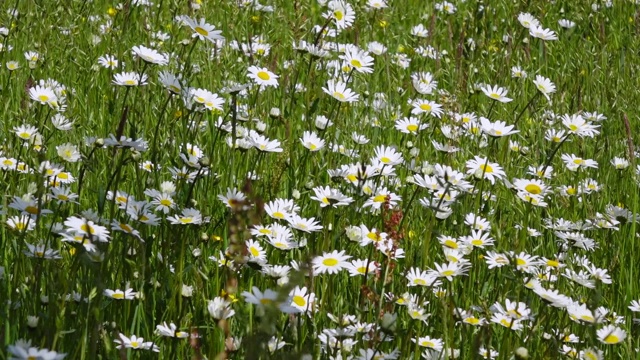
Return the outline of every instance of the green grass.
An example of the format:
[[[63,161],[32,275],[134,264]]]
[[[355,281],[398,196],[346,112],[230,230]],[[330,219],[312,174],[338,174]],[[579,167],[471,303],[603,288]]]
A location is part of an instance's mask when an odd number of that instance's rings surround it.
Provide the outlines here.
[[[13,0],[0,4],[1,45],[0,186],[5,189],[0,208],[0,359],[26,358],[45,348],[73,359],[153,358],[174,359],[297,359],[444,358],[454,348],[460,359],[477,359],[480,347],[499,351],[498,359],[514,359],[517,348],[526,348],[531,359],[587,358],[583,351],[597,348],[606,359],[639,358],[638,315],[629,308],[639,295],[636,222],[619,216],[623,208],[636,215],[639,205],[635,147],[638,130],[638,6],[626,0],[594,10],[587,1],[486,1],[456,1],[453,15],[435,9],[435,3],[397,0],[384,9],[369,10],[366,2],[350,2],[357,19],[334,38],[317,34],[312,28],[335,31],[337,22],[322,17],[328,7],[313,1],[272,1],[273,13],[231,2],[203,2],[199,11],[186,1],[157,0],[153,6],[78,0],[63,2]],[[338,49],[349,43],[363,50],[375,40],[388,50],[375,56],[372,73],[341,68]],[[179,76],[183,88],[206,89],[225,101],[213,111],[183,100],[192,96],[170,93],[158,79],[162,70]],[[494,244],[456,253],[440,242],[446,235],[463,241],[481,221],[464,224],[469,213],[487,220]],[[332,274],[311,271],[333,250],[363,261],[355,267],[376,267],[369,275],[350,276],[347,268]],[[552,177],[540,179],[548,191],[528,202],[510,184],[536,177],[527,173],[530,166],[553,168]],[[276,199],[288,199],[300,209],[279,209],[315,220],[323,227],[307,234],[269,209]],[[595,137],[569,134],[562,115],[602,113]],[[63,85],[64,109],[35,101],[29,95],[49,78]],[[176,18],[185,15],[215,26],[226,40],[217,44],[192,37],[194,31]],[[527,11],[559,37],[548,42],[531,36],[517,18]],[[403,156],[397,166],[378,162],[377,171],[387,175],[364,178],[365,168],[375,167],[379,146],[392,147]],[[344,81],[360,97],[355,103],[340,102],[323,90],[331,79]],[[494,138],[479,129],[481,117],[515,126],[516,134]],[[169,55],[167,65],[149,64],[133,55],[132,48],[141,45]],[[312,294],[314,312],[287,314],[300,299],[288,296],[297,286]],[[246,140],[249,129],[279,142],[280,152],[262,152]],[[248,75],[251,65],[278,74],[277,86],[260,88]],[[412,82],[412,74],[430,72],[438,85],[432,94],[419,94]],[[126,71],[149,76],[145,86],[115,86],[113,76]],[[312,199],[327,186],[352,199],[343,207]],[[411,100],[430,100],[442,106],[443,115],[412,114]],[[396,130],[395,121],[412,115],[428,126],[414,135]],[[597,168],[568,169],[560,158],[567,153],[597,162]],[[483,84],[503,86],[512,102],[497,102],[480,91]],[[567,232],[593,240],[593,250],[561,245]],[[533,84],[537,74],[549,79],[557,87],[547,100]],[[256,235],[255,226],[277,224],[287,240]],[[329,49],[326,58],[293,48],[302,40]],[[326,145],[312,152],[301,143],[304,132],[314,132]],[[233,316],[216,320],[210,300],[226,301]],[[466,190],[438,172],[445,165],[464,175]],[[78,195],[77,202],[59,202],[51,194],[59,185]],[[619,344],[597,333],[611,324],[627,335]],[[187,208],[201,214],[200,224],[174,224]],[[56,149],[68,143],[77,147],[79,161],[68,161]],[[11,222],[22,214],[18,197],[29,203],[21,208],[33,229],[17,229]],[[142,337],[158,354],[139,342],[117,349],[121,335]],[[264,274],[260,268],[297,264],[285,276]],[[271,48],[264,54],[243,52],[258,37]],[[274,296],[257,306],[246,293],[255,288]],[[57,113],[74,122],[70,130],[60,130],[50,121]],[[155,328],[164,323],[176,325],[178,338],[163,337]],[[100,66],[97,59],[110,53],[120,62],[115,70]],[[412,286],[407,275],[430,271],[425,286]],[[133,299],[115,299],[103,292],[118,289],[137,292]],[[566,296],[561,307],[541,295],[546,288]],[[131,138],[137,147],[109,145],[110,135]],[[564,231],[551,227],[561,219],[588,225]],[[582,304],[596,320],[572,320],[571,315]],[[228,205],[217,197],[238,190],[246,198]],[[493,183],[483,178],[498,164],[507,175]],[[23,140],[15,130],[20,126],[33,126],[39,135]],[[562,275],[568,271],[585,272],[586,287]],[[522,253],[539,257],[529,273],[523,270]],[[554,142],[544,139],[548,129],[565,130],[565,136]],[[486,259],[502,253],[505,265],[490,269]],[[456,258],[462,274],[437,270]],[[431,140],[460,149],[455,153],[436,151]],[[433,179],[434,189],[416,185],[417,175]],[[629,167],[618,170],[610,163],[615,156],[629,161]],[[313,124],[322,115],[334,124],[322,131]],[[427,336],[441,355],[415,343]],[[469,161],[478,155],[480,171],[467,173]],[[413,36],[411,30],[421,23],[428,32],[426,37]],[[490,321],[500,315],[522,318],[514,323]],[[462,113],[477,116],[477,131],[463,119]],[[40,244],[57,256],[31,251],[29,246]],[[269,352],[268,342],[275,338],[287,345]],[[522,303],[516,312],[501,309],[508,301]],[[526,70],[527,78],[512,77],[514,65]],[[54,168],[75,179],[68,184],[55,183],[62,178]],[[252,85],[238,92],[224,91],[233,84]],[[386,235],[387,250],[370,242]],[[31,64],[23,53],[37,51],[39,59]],[[559,26],[561,18],[576,22],[570,30]],[[425,321],[412,318],[410,309],[423,311]],[[156,215],[158,224],[150,224],[139,214]],[[101,228],[110,232],[103,243],[96,238]],[[137,237],[115,229],[121,225],[137,232]],[[579,190],[571,196],[562,193],[563,185]],[[533,278],[540,279],[535,291],[525,286]],[[354,133],[368,138],[367,144],[354,141]],[[149,160],[157,166],[151,172],[142,168]],[[8,61],[18,61],[18,70],[8,70]],[[194,144],[199,150],[190,160],[188,152]],[[288,240],[300,246],[282,251]],[[465,322],[458,308],[474,316]],[[602,228],[600,220],[615,225],[616,229]],[[537,229],[539,236],[531,236],[525,228]],[[40,353],[42,359],[54,358],[53,353]],[[404,256],[387,256],[400,248]],[[11,163],[30,168],[20,172]],[[173,204],[163,213],[158,205]],[[349,172],[334,175],[344,165]],[[447,208],[450,216],[435,216]],[[253,261],[258,252],[265,262]]]

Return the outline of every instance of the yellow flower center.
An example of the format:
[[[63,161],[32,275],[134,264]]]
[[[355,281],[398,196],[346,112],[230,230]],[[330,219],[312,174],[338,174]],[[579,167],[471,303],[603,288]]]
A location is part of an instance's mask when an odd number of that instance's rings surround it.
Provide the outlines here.
[[[125,297],[124,293],[121,293],[120,292],[112,294],[112,298],[115,299],[116,299],[120,300],[125,298]]]
[[[205,29],[201,27],[197,26],[194,30],[199,34],[203,36],[208,36],[209,34],[209,32]]]
[[[501,96],[499,94],[495,93],[492,93],[488,96],[494,99],[499,99]]]
[[[446,270],[442,272],[442,275],[445,276],[451,276],[456,272],[452,270]]]
[[[612,334],[611,334],[606,337],[604,337],[606,338],[602,341],[608,344],[615,344],[619,342],[620,341],[618,337],[616,335]]]
[[[336,91],[336,92],[333,93],[333,97],[340,100],[344,100],[346,99],[345,95],[341,93]]]
[[[131,86],[136,85],[136,81],[131,79],[129,79],[124,81],[124,84],[127,85]]]
[[[381,203],[385,201],[387,197],[386,195],[378,195],[374,197],[373,201],[377,203]]]
[[[560,264],[558,261],[554,260],[549,260],[545,263],[549,266],[557,268],[561,265]]]
[[[493,173],[493,169],[490,165],[486,164],[488,165],[480,165],[479,169],[482,171],[484,171],[486,173]]]
[[[283,219],[285,218],[285,214],[279,211],[277,211],[273,213],[273,217],[279,219]]]
[[[18,134],[19,137],[23,139],[29,139],[31,136],[31,134],[27,132],[22,132]]]
[[[357,272],[361,274],[365,274],[366,272],[366,268],[365,266],[361,266],[356,269]]]
[[[383,163],[387,164],[391,162],[391,159],[388,157],[384,156],[380,158],[380,161]]]
[[[140,346],[139,342],[135,341],[131,341],[131,343],[130,343],[133,349],[134,348],[138,348]]]
[[[427,284],[425,280],[423,279],[414,279],[413,283],[417,285],[426,286]]]
[[[173,205],[172,204],[171,200],[165,199],[163,199],[159,201],[160,205],[169,207],[169,206]]]
[[[411,124],[407,125],[406,129],[411,132],[414,132],[418,130],[418,125],[414,124]]]
[[[87,224],[82,224],[80,228],[81,230],[88,234],[93,234],[94,232],[94,228],[91,226]]]
[[[576,125],[572,124],[569,126],[570,130],[574,131],[578,130],[578,127]]]
[[[259,253],[258,249],[257,249],[254,247],[250,247],[250,249],[249,250],[253,257],[258,257],[260,253]]]
[[[458,249],[458,245],[455,241],[448,239],[450,240],[446,240],[444,243],[445,246],[450,248],[453,249]]]
[[[340,21],[344,18],[344,14],[341,10],[338,10],[334,11],[334,17],[339,21]]]
[[[420,109],[422,109],[424,111],[431,111],[432,107],[430,104],[426,104],[426,103],[424,104],[420,104]]]
[[[183,217],[179,219],[180,222],[184,224],[192,223],[193,222],[193,218],[191,217]]]
[[[271,76],[267,72],[263,71],[259,71],[257,74],[257,77],[265,81],[270,80]]]
[[[337,265],[338,264],[338,260],[333,258],[327,258],[329,259],[324,259],[322,262],[322,264],[328,267],[333,267]]]
[[[30,214],[34,215],[38,214],[38,208],[35,206],[27,206],[25,209],[26,212]]]
[[[39,95],[38,98],[41,102],[45,102],[49,101],[49,97],[47,95],[41,94],[43,95]]]
[[[362,67],[362,63],[358,60],[356,59],[352,59],[350,62],[352,66],[357,67],[355,68],[360,68]]]
[[[539,185],[531,183],[531,184],[526,185],[524,189],[528,192],[532,194],[538,195],[539,194],[542,192],[542,188]]]
[[[471,317],[465,318],[464,321],[465,322],[472,325],[476,325],[479,324],[480,320],[479,319],[472,316]]]
[[[295,295],[292,300],[294,304],[295,304],[300,307],[302,307],[306,305],[306,301],[303,296]]]

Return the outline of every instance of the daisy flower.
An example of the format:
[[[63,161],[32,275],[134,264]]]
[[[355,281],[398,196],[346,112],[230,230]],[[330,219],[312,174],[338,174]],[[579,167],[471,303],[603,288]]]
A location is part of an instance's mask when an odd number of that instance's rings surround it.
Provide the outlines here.
[[[626,331],[614,325],[609,325],[597,330],[597,334],[599,341],[605,344],[610,345],[617,344],[625,340],[627,335]]]
[[[393,166],[398,165],[403,163],[403,158],[401,153],[397,152],[394,148],[381,145],[374,148],[374,155],[376,159],[386,166]]]
[[[411,113],[415,115],[425,114],[434,116],[439,118],[443,112],[442,105],[436,103],[432,101],[427,100],[423,100],[417,99],[419,100],[414,100],[409,103],[413,108]]]
[[[561,158],[565,164],[566,167],[571,171],[576,171],[580,168],[598,168],[598,165],[596,161],[589,159],[584,159],[573,154],[561,154]]]
[[[315,257],[312,262],[312,265],[314,273],[319,275],[325,273],[332,274],[336,274],[349,265],[347,261],[352,256],[345,255],[345,251],[339,251],[335,250],[330,253],[324,253],[323,255]]]
[[[143,338],[132,335],[130,338],[121,333],[119,335],[120,339],[113,340],[117,344],[116,349],[122,349],[147,350],[151,350],[154,352],[160,352],[160,348],[151,341],[145,342]]]
[[[203,219],[201,213],[197,210],[193,208],[189,208],[182,210],[182,213],[167,217],[171,224],[186,225],[194,224],[195,225],[199,225],[203,223]]]
[[[473,175],[477,178],[481,178],[488,179],[493,185],[496,179],[503,179],[506,175],[500,165],[496,163],[489,162],[487,158],[480,157],[475,155],[473,159],[466,161],[467,174]]]
[[[508,125],[503,121],[490,122],[487,118],[481,117],[480,119],[482,131],[488,135],[495,137],[499,137],[511,135],[519,132],[519,130],[513,130],[515,125]]]
[[[325,145],[325,141],[313,132],[305,131],[302,138],[300,140],[305,148],[306,148],[313,152],[321,150]]]
[[[554,83],[549,79],[540,75],[537,75],[535,80],[533,82],[536,87],[547,99],[548,100],[550,100],[549,94],[553,93],[556,91],[556,87]]]
[[[354,46],[352,46],[345,49],[345,53],[339,57],[343,60],[348,64],[350,68],[360,73],[373,73],[373,63],[374,59],[365,51],[361,50]]]
[[[278,87],[278,80],[279,76],[265,68],[259,68],[256,66],[250,66],[248,69],[248,77],[254,81],[254,82],[262,87],[272,86],[273,87]]]
[[[117,68],[119,63],[115,56],[107,54],[98,58],[98,64],[104,67],[105,68],[113,70],[113,69]]]
[[[156,333],[161,336],[184,339],[182,338],[187,338],[191,335],[187,332],[181,331],[177,331],[177,327],[173,322],[168,325],[165,321],[164,323],[156,326]]]
[[[327,4],[329,11],[325,12],[323,16],[328,19],[332,19],[335,23],[338,29],[343,29],[347,28],[351,26],[355,20],[355,12],[352,6],[347,2],[343,0],[330,0]]]
[[[549,29],[544,28],[540,26],[537,26],[533,25],[529,28],[529,32],[532,37],[539,38],[546,41],[553,40],[557,40],[558,38],[555,32]]]
[[[133,300],[137,294],[137,293],[133,291],[134,290],[130,288],[123,291],[119,289],[113,290],[109,289],[105,289],[104,291],[104,295],[113,299],[118,300]]]
[[[350,89],[345,86],[348,86],[344,82],[331,79],[327,83],[327,87],[322,88],[323,92],[331,96],[335,99],[341,102],[357,102],[359,99],[359,95]]]
[[[399,131],[406,134],[411,134],[416,135],[420,131],[428,128],[429,124],[422,124],[417,118],[413,117],[407,117],[396,120],[395,124],[395,128]]]
[[[140,74],[133,72],[121,72],[123,73],[114,74],[113,84],[121,86],[129,86],[129,87],[142,85],[146,85],[148,77],[146,74],[142,74],[142,77],[140,77]]]
[[[305,313],[306,312],[309,316],[317,310],[316,303],[316,297],[314,293],[309,291],[306,287],[301,287],[297,286],[288,294],[291,298],[291,303],[290,305],[296,308],[301,312]]]
[[[187,16],[182,16],[181,19],[183,23],[190,27],[193,31],[192,37],[197,38],[201,40],[208,40],[214,43],[220,40],[224,40],[224,38],[221,31],[215,29],[215,26],[208,24],[203,17],[198,21]]]
[[[222,297],[217,297],[212,300],[208,300],[207,309],[209,313],[214,319],[218,320],[222,320],[227,319],[235,315],[235,311],[231,307],[231,303],[226,299]]]
[[[263,292],[258,288],[254,286],[251,292],[244,291],[242,295],[247,303],[250,303],[258,306],[259,308],[264,309],[265,306],[271,305],[275,305],[281,312],[289,314],[300,313],[301,311],[295,307],[288,305],[291,303],[291,299],[287,298],[281,303],[279,299],[279,295],[275,290],[267,289]]]
[[[481,86],[481,91],[490,98],[503,103],[511,102],[513,100],[505,95],[509,92],[504,88],[500,87],[497,85],[493,86],[487,85]]]
[[[327,187],[317,187],[313,188],[315,195],[310,198],[313,200],[319,201],[321,207],[332,206],[330,207],[344,206],[348,205],[354,201],[351,197],[348,197],[344,195],[338,190]]]
[[[31,99],[38,102],[43,105],[46,104],[52,107],[57,107],[58,101],[58,97],[54,91],[54,90],[48,87],[44,86],[37,85],[29,89],[29,95]]]
[[[235,189],[227,188],[227,191],[225,195],[220,194],[217,196],[219,200],[223,202],[227,207],[231,209],[235,209],[238,205],[245,202],[247,198],[246,198],[245,194]]]
[[[167,55],[161,53],[154,49],[148,48],[144,46],[140,45],[141,46],[134,46],[132,49],[132,54],[137,57],[150,64],[164,65],[168,64],[168,59]]]
[[[529,29],[533,26],[539,26],[540,24],[539,20],[537,20],[534,16],[529,13],[520,13],[517,18],[521,25],[526,28]]]
[[[76,162],[81,159],[81,155],[76,146],[69,143],[67,143],[62,145],[56,146],[56,150],[58,155],[64,160],[68,162]]]

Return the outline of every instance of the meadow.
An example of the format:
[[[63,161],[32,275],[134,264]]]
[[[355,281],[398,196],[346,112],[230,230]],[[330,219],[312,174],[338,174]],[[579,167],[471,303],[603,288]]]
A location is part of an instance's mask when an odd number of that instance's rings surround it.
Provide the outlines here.
[[[203,0],[45,1],[8,0],[0,2],[0,189],[0,359],[358,359],[640,359],[639,151],[640,7],[637,1],[565,1],[267,0],[209,1]]]

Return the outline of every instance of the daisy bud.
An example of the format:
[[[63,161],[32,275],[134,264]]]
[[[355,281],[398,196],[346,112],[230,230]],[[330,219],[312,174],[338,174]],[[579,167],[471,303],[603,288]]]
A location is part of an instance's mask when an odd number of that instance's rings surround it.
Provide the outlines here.
[[[413,143],[412,141],[408,141],[406,145],[408,149],[409,148],[412,148],[414,144]]]
[[[36,328],[38,325],[39,318],[36,316],[27,316],[27,326],[31,328]]]
[[[523,347],[519,347],[515,352],[515,358],[519,360],[524,360],[529,358],[528,350],[527,349]]]
[[[417,157],[419,154],[420,150],[417,148],[411,148],[410,152],[409,153],[411,157]]]
[[[314,186],[314,185],[312,181],[308,181],[310,182],[305,183],[305,187],[307,190],[311,190]]]
[[[198,248],[196,248],[192,250],[192,255],[195,257],[197,257],[201,256],[201,250]]]
[[[193,290],[194,290],[193,286],[184,285],[183,283],[182,287],[181,294],[183,297],[192,297],[193,295]]]
[[[279,118],[281,116],[281,112],[279,108],[273,107],[275,108],[271,108],[270,113],[270,117],[275,118]]]
[[[292,197],[296,200],[298,200],[299,199],[301,195],[299,191],[297,190],[293,190],[292,193]]]
[[[49,302],[49,297],[45,295],[41,295],[40,300],[43,305],[47,305]]]
[[[202,156],[198,161],[198,162],[201,166],[206,168],[210,166],[211,165],[211,161],[209,157],[205,156]]]
[[[140,160],[141,156],[141,153],[139,151],[135,150],[132,149],[132,159],[136,161]]]
[[[395,332],[397,323],[397,314],[393,313],[385,313],[382,318],[381,321],[381,326],[383,331],[392,333]]]
[[[200,238],[203,241],[208,241],[209,239],[209,237],[207,233],[201,233]]]
[[[260,132],[264,132],[266,130],[267,124],[261,121],[258,121],[256,124],[256,131]]]
[[[95,140],[94,145],[95,146],[99,148],[104,146],[104,139],[100,138]]]

